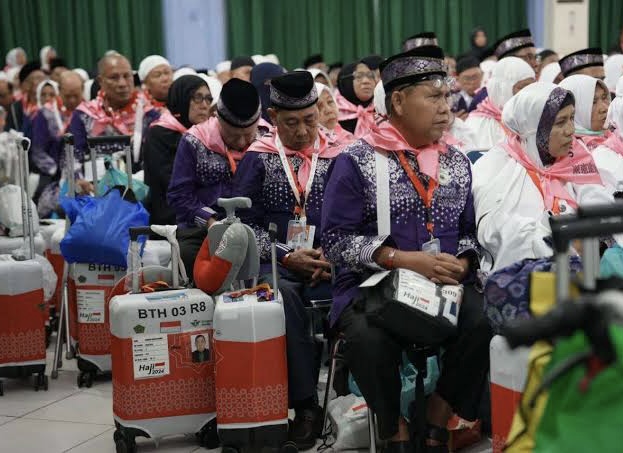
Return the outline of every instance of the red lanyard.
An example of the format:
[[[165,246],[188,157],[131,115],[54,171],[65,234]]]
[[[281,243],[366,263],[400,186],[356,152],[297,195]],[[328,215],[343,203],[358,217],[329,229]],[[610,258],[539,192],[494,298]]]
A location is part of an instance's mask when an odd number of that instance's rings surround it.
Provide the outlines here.
[[[305,206],[305,198],[306,194],[299,181],[296,175],[291,159],[287,159],[290,169],[290,171],[293,176],[294,182],[298,191],[300,195],[301,203]],[[303,212],[303,208],[300,203],[298,199],[297,200],[295,196],[295,201],[294,216],[300,216]]]
[[[235,174],[237,169],[237,165],[233,157],[227,148],[226,147],[225,151],[230,167],[230,169],[232,173],[232,175]]]
[[[544,201],[546,199],[545,198],[543,190],[539,179],[537,175],[534,171],[528,170],[528,173],[530,177],[541,194],[543,198]],[[559,198],[554,198],[554,204],[553,202],[552,212],[556,215],[560,214]]]
[[[431,178],[428,185],[428,190],[425,189],[423,184],[409,163],[405,155],[404,151],[396,151],[396,155],[397,155],[401,165],[418,193],[424,204],[427,212],[427,220],[426,227],[431,237],[433,236],[434,224],[432,216],[432,203],[437,185],[437,182]]]

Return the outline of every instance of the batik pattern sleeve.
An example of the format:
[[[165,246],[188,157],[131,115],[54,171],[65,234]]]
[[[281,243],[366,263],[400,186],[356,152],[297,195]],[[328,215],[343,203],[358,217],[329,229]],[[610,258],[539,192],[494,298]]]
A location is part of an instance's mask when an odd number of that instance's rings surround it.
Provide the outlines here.
[[[197,150],[188,139],[188,135],[185,135],[180,141],[177,149],[168,191],[167,196],[167,200],[170,206],[176,211],[177,222],[192,225],[205,226],[210,218],[215,214],[214,210],[202,202],[197,195],[199,185],[197,173]]]
[[[35,116],[33,123],[33,133],[31,157],[33,163],[42,174],[53,175],[57,172],[58,168],[57,164],[47,151],[52,146],[54,139],[51,134],[48,126],[48,122],[42,110]]]
[[[479,262],[481,252],[476,233],[476,225],[474,204],[472,191],[471,190],[471,169],[468,165],[470,182],[470,188],[464,208],[460,216],[459,225],[459,240],[457,254],[458,257],[468,255],[470,255]]]
[[[352,156],[345,154],[340,154],[336,159],[329,173],[325,194],[322,217],[322,242],[323,250],[328,259],[339,268],[343,268],[358,272],[363,272],[370,269],[375,270],[381,269],[372,257],[378,248],[387,243],[393,244],[391,237],[372,234],[365,234],[363,228],[366,223],[365,192],[364,178]],[[369,178],[375,175],[365,175]]]

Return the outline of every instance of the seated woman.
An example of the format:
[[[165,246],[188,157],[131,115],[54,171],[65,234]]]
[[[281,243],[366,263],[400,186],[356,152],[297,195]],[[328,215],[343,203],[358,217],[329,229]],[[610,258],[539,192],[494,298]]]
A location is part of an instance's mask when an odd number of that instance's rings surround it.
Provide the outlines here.
[[[604,183],[610,193],[623,190],[623,149],[619,146],[620,140],[619,135],[620,131],[611,132],[607,129],[609,125],[618,127],[614,120],[616,107],[609,116],[610,95],[605,83],[598,79],[585,75],[573,75],[563,80],[559,85],[570,91],[576,99],[575,124],[575,135],[590,151]],[[610,125],[606,120],[608,116]]]
[[[613,197],[602,184],[602,180],[592,157],[586,149],[574,136],[574,96],[568,91],[553,84],[538,82],[524,89],[506,104],[501,120],[512,134],[507,142],[494,147],[473,166],[474,180],[473,190],[479,242],[493,257],[493,272],[527,258],[533,259],[552,256],[552,250],[544,239],[551,235],[549,218],[552,214],[571,213],[581,204],[607,203],[613,201]]]
[[[318,95],[318,100],[317,105],[319,112],[319,121],[320,129],[326,134],[328,139],[341,145],[345,145],[355,141],[355,137],[349,132],[342,128],[338,121],[338,108],[333,94],[330,88],[325,84],[316,82],[315,84]]]
[[[610,104],[606,118],[605,125],[610,132],[608,137],[603,144],[595,149],[592,154],[600,171],[603,169],[609,169],[601,175],[608,188],[619,193],[623,191],[623,77],[621,77],[616,86],[615,97]]]
[[[523,88],[531,83],[535,82],[535,73],[531,66],[523,60],[517,57],[506,57],[496,63],[492,71],[492,76],[487,82],[487,88],[488,96],[475,110],[470,113],[465,123],[474,132],[476,140],[475,145],[477,150],[487,151],[505,139],[506,135],[501,119],[502,111],[506,102]]]
[[[329,176],[325,192],[322,216],[322,245],[327,258],[338,267],[330,323],[345,335],[345,359],[366,401],[376,414],[381,438],[389,440],[388,452],[411,452],[406,422],[400,415],[401,381],[399,371],[404,344],[388,331],[369,322],[365,312],[365,305],[376,302],[360,290],[359,285],[376,270],[404,268],[417,272],[434,281],[454,284],[465,281],[475,273],[479,257],[471,189],[471,165],[460,151],[439,141],[449,125],[448,89],[442,49],[425,45],[391,57],[381,65],[381,77],[387,94],[388,118],[360,140],[350,145],[337,158]],[[459,317],[458,335],[445,344],[442,372],[436,391],[427,401],[427,452],[447,452],[447,422],[453,411],[466,420],[474,420],[481,393],[488,371],[488,351],[491,332],[483,315],[482,301],[477,298],[464,298]],[[387,156],[388,172],[384,181],[377,181],[376,152]],[[390,205],[376,203],[384,191]],[[431,254],[435,242],[441,253]]]
[[[336,99],[339,111],[339,121],[341,126],[349,132],[354,134],[356,138],[360,138],[367,133],[374,124],[374,108],[373,101],[376,82],[376,74],[364,62],[354,62],[346,65],[342,68],[338,77],[338,92],[336,95]]]
[[[152,123],[148,131],[143,145],[145,182],[150,188],[149,196],[146,205],[150,213],[150,224],[176,224],[175,211],[168,204],[166,199],[177,148],[182,135],[187,132],[189,128],[208,119],[210,115],[210,101],[211,93],[205,80],[196,75],[186,75],[175,80],[169,89],[166,107],[158,120]]]

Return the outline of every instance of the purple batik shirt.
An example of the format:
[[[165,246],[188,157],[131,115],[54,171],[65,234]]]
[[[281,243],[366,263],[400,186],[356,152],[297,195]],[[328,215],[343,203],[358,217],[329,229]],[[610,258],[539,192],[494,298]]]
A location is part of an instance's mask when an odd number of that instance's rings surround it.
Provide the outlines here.
[[[375,271],[383,270],[372,259],[374,252],[383,245],[393,246],[406,251],[420,251],[423,244],[431,239],[426,227],[426,208],[394,153],[389,156],[391,231],[391,236],[379,236],[377,224],[376,175],[374,148],[361,139],[348,147],[336,160],[330,172],[324,196],[322,219],[322,244],[325,255],[338,269],[333,291],[333,304],[331,314],[331,324],[335,323],[344,309],[359,293],[359,285]],[[478,253],[479,249],[476,237],[475,214],[471,189],[472,179],[470,163],[463,153],[449,146],[447,153],[439,154],[440,171],[449,175],[445,184],[440,184],[433,195],[432,214],[434,222],[434,237],[439,239],[442,252],[458,256],[471,251]],[[428,177],[419,172],[416,158],[407,152],[406,157],[422,181],[428,182]]]
[[[60,160],[63,155],[63,143],[61,133],[53,111],[43,106],[35,116],[33,121],[31,159],[41,174],[53,176],[57,171],[60,164]]]
[[[234,184],[236,196],[250,197],[252,204],[252,208],[239,211],[241,220],[253,228],[257,239],[261,260],[265,265],[262,269],[269,269],[266,265],[271,261],[271,250],[268,229],[269,223],[273,222],[277,224],[278,232],[277,257],[280,263],[288,252],[293,250],[286,245],[288,222],[295,219],[294,211],[296,204],[296,200],[278,153],[264,153],[248,151],[242,160],[237,170]],[[320,229],[324,190],[327,175],[332,159],[319,158],[310,193],[307,197],[305,208],[307,220],[307,224],[317,226],[313,245],[316,249],[320,244]],[[290,161],[296,174],[304,159],[298,156],[291,156]]]
[[[170,206],[175,210],[177,223],[183,227],[204,226],[211,217],[222,211],[217,205],[218,198],[232,198],[232,173],[227,158],[210,150],[196,137],[187,133],[181,137],[176,153],[174,164],[167,195],[167,200]]]

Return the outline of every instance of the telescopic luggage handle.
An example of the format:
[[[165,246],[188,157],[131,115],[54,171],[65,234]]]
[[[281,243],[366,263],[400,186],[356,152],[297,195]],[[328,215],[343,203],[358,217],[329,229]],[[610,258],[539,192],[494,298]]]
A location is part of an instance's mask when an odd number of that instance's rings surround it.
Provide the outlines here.
[[[552,232],[552,239],[555,253],[566,253],[571,241],[575,239],[597,238],[616,234],[623,233],[623,212],[618,214],[618,210],[614,211],[609,208],[603,207],[607,210],[601,211],[608,213],[604,216],[581,217],[578,213],[578,216],[558,216],[550,218],[550,224]],[[602,207],[595,206],[588,213],[597,213]],[[617,212],[612,214],[609,212]]]
[[[90,146],[95,146],[99,145],[108,144],[119,143],[125,146],[129,146],[131,142],[131,137],[128,135],[116,135],[112,136],[93,136],[87,137],[87,144]]]
[[[612,203],[600,205],[580,206],[578,209],[578,217],[583,218],[597,218],[614,217],[623,216],[623,201],[616,201]]]
[[[232,221],[236,219],[236,208],[249,208],[253,205],[249,197],[235,197],[233,198],[219,198],[217,201],[218,206],[222,207],[226,211],[227,220]]]

